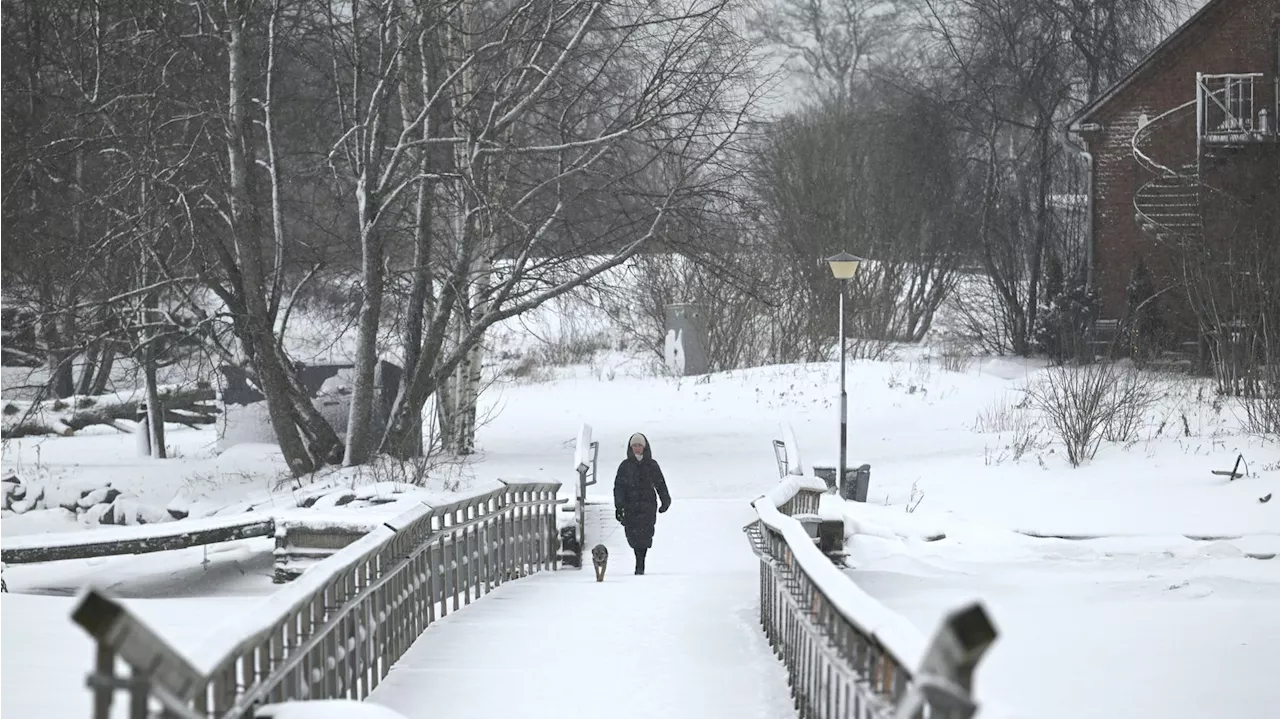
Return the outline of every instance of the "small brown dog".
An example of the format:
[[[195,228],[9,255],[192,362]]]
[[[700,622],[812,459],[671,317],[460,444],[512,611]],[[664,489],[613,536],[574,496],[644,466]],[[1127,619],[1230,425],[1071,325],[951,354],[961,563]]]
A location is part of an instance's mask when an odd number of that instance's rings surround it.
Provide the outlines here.
[[[602,582],[607,568],[608,554],[608,550],[606,546],[602,544],[597,544],[591,552],[597,582]]]

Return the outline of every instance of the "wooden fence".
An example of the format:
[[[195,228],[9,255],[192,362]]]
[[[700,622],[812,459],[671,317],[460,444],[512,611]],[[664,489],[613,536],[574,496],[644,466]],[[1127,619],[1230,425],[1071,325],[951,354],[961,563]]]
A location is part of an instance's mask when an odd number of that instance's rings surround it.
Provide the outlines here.
[[[289,700],[365,698],[431,623],[475,600],[503,583],[545,569],[557,569],[555,508],[558,483],[512,483],[488,493],[443,506],[411,510],[317,564],[194,651],[176,649],[115,600],[91,588],[82,595],[72,616],[96,641],[97,668],[90,679],[95,719],[107,719],[117,691],[130,692],[130,719],[147,717],[150,705],[157,705],[166,716],[194,719],[251,717],[255,706]],[[121,677],[114,672],[118,661],[129,668],[129,676]]]

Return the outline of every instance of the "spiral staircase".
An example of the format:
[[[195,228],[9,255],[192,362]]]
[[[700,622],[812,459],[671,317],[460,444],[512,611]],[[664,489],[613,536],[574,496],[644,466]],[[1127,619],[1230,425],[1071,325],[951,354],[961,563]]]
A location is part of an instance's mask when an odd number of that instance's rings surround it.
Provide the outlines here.
[[[1201,238],[1203,234],[1202,197],[1205,188],[1201,180],[1198,144],[1169,142],[1169,138],[1191,129],[1198,111],[1198,100],[1192,100],[1140,124],[1132,139],[1133,156],[1139,171],[1139,184],[1134,194],[1135,221],[1142,229],[1159,242],[1182,242]],[[1171,153],[1175,157],[1160,157],[1159,161],[1151,155],[1159,155],[1157,147]],[[1194,148],[1192,153],[1187,152],[1188,147]]]
[[[1143,118],[1132,137],[1132,153],[1137,171],[1133,203],[1137,225],[1158,244],[1197,261],[1214,261],[1221,220],[1245,210],[1243,203],[1229,191],[1215,185],[1221,182],[1235,189],[1239,184],[1239,161],[1257,152],[1274,152],[1280,144],[1275,121],[1280,113],[1280,79],[1266,80],[1261,73],[1197,76],[1196,97],[1151,119]],[[1201,347],[1197,342],[1185,342],[1181,352],[1165,352],[1151,364],[1186,369]],[[1210,217],[1214,228],[1206,232],[1206,214]],[[1263,83],[1275,83],[1273,92]]]
[[[1272,78],[1275,108],[1269,114],[1266,100],[1258,96],[1266,81],[1263,73],[1197,74],[1195,98],[1141,123],[1132,138],[1132,153],[1140,174],[1133,200],[1137,224],[1159,243],[1181,243],[1204,237],[1204,207],[1207,202],[1235,204],[1233,196],[1206,181],[1204,168],[1242,148],[1277,142],[1276,121],[1280,111],[1280,78]]]

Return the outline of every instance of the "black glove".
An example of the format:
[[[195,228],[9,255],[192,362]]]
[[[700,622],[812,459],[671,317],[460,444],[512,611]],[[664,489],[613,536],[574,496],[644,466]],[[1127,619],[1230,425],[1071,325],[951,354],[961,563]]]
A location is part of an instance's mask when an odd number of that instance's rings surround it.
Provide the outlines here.
[[[670,507],[670,501],[660,504],[662,505],[658,508],[659,513],[665,513]]]
[[[623,509],[619,507],[615,509],[615,516],[616,520],[620,523],[625,523],[625,513]]]

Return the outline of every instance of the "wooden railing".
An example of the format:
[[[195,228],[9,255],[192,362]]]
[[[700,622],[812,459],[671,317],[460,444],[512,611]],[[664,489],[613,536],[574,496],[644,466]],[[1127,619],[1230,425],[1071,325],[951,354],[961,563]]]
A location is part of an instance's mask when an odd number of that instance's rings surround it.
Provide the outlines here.
[[[773,491],[752,503],[760,519],[745,528],[760,562],[760,619],[771,646],[787,667],[795,705],[801,719],[921,719],[968,719],[978,708],[971,695],[972,671],[997,635],[980,604],[969,605],[948,616],[929,644],[913,625],[866,594],[815,545],[812,537],[792,515],[819,513],[819,503],[827,487],[818,479],[787,476]]]
[[[90,588],[81,599],[72,617],[97,641],[97,668],[91,678],[95,719],[107,719],[115,693],[123,688],[132,692],[130,717],[146,718],[149,704],[158,704],[167,715],[190,719],[251,717],[255,706],[291,699],[364,699],[432,622],[472,602],[504,582],[557,566],[555,515],[557,483],[512,483],[493,491],[444,506],[415,508],[319,563],[192,652],[170,646],[119,603]],[[113,672],[118,659],[130,668],[130,676],[122,679]]]
[[[587,538],[586,523],[587,488],[597,483],[598,454],[599,444],[592,440],[592,430],[589,424],[582,423],[576,443],[574,462],[574,470],[577,476],[573,507],[573,520],[571,524],[560,523],[560,547],[558,555],[561,562],[569,566],[581,567],[583,554],[586,550]]]

